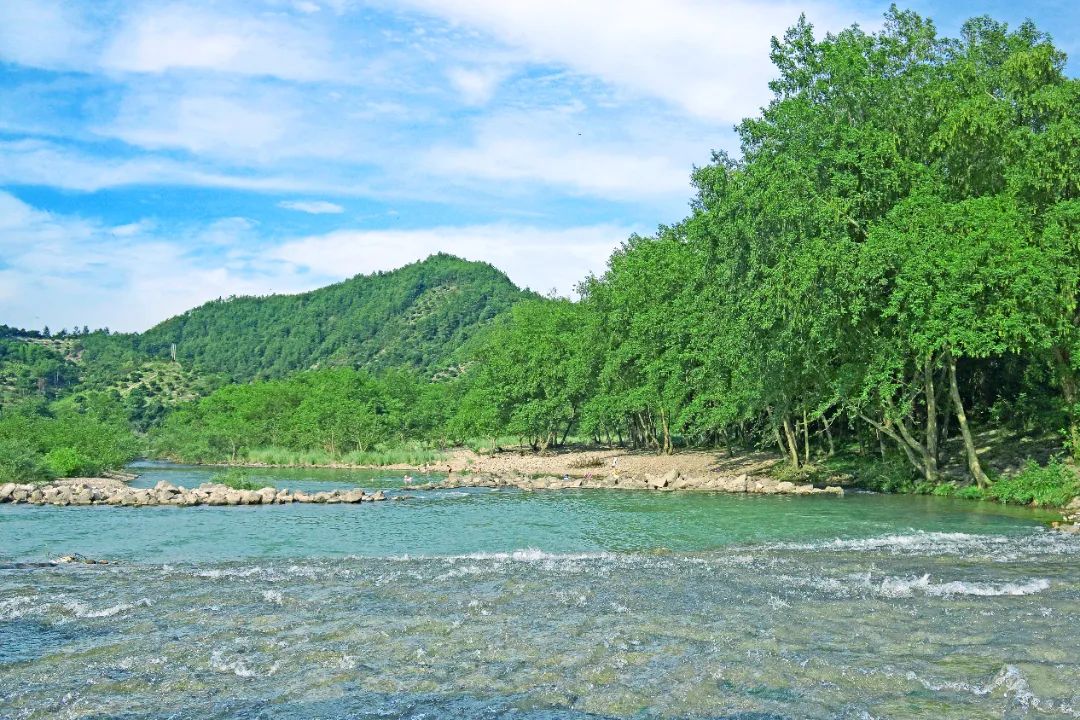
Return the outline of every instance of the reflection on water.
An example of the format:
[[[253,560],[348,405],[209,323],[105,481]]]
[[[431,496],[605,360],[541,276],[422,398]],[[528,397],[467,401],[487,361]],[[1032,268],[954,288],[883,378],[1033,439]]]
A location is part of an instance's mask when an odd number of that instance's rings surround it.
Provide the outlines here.
[[[409,502],[359,506],[236,508],[3,508],[0,512],[0,562],[39,560],[61,551],[107,556],[118,564],[0,569],[0,717],[251,718],[608,718],[910,718],[1080,717],[1080,538],[1050,533],[1029,514],[912,498],[740,498],[698,495],[486,492],[423,493]],[[282,473],[278,482],[334,482],[334,475]],[[364,487],[396,487],[401,479],[387,475],[358,478]],[[203,469],[161,469],[152,472],[201,474]]]

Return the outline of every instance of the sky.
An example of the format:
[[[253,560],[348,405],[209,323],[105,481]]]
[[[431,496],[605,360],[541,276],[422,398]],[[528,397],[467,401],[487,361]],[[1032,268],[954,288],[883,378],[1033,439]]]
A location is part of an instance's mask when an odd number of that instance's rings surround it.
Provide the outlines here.
[[[889,3],[863,0],[396,0],[0,0],[0,323],[26,328],[89,326],[136,332],[216,297],[306,291],[362,273],[391,269],[441,251],[495,264],[521,286],[567,296],[588,273],[602,273],[609,253],[633,232],[648,234],[687,215],[692,167],[708,163],[714,148],[738,153],[733,126],[768,102],[769,42],[804,13],[821,33],[857,24],[875,30]],[[904,5],[934,19],[943,34],[955,35],[965,18],[986,13],[1013,24],[1030,17],[1070,55],[1069,73],[1076,76],[1080,4],[1067,0],[980,3],[921,0]]]

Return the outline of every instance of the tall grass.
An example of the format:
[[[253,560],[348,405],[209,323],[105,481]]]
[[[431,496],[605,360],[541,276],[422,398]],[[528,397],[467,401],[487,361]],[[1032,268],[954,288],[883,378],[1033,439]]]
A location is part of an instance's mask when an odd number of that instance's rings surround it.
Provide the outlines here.
[[[440,462],[446,456],[442,452],[420,446],[404,446],[398,447],[383,448],[361,452],[356,451],[340,455],[334,455],[319,449],[299,450],[277,447],[254,448],[245,452],[245,460],[254,463],[277,466],[305,466],[334,465],[338,464],[372,466],[405,465],[418,466]]]

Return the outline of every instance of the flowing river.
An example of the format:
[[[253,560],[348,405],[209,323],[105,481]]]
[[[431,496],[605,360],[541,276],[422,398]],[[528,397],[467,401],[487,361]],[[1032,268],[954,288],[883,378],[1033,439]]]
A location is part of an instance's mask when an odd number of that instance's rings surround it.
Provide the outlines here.
[[[1054,533],[1031,511],[944,499],[850,494],[845,498],[590,491],[418,491],[408,502],[253,507],[137,508],[0,506],[0,718],[517,718],[854,718],[1080,718],[1080,538]],[[256,477],[276,486],[318,491],[348,484],[400,493],[401,475],[368,472],[267,470]],[[146,464],[136,485],[152,485],[161,479],[189,487],[211,479],[210,469]],[[69,552],[109,560],[110,565],[47,565],[48,559]]]

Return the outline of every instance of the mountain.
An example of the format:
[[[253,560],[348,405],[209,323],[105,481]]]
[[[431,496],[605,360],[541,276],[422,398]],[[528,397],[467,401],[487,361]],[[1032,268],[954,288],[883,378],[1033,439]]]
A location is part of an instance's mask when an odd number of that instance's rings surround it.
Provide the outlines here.
[[[166,321],[141,334],[109,337],[87,345],[92,356],[117,353],[116,342],[144,357],[167,358],[174,343],[179,362],[206,372],[223,373],[236,381],[278,377],[300,370],[331,366],[377,369],[407,367],[430,375],[448,367],[456,350],[491,324],[492,319],[532,293],[517,288],[505,274],[488,264],[463,260],[443,253],[392,271],[360,276],[303,294],[229,298],[212,301]]]

